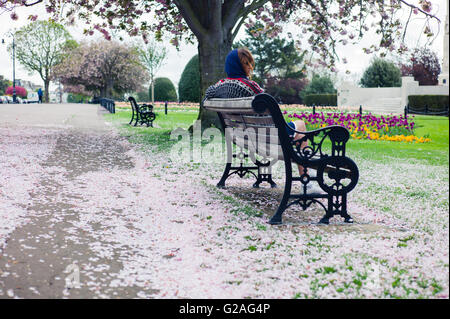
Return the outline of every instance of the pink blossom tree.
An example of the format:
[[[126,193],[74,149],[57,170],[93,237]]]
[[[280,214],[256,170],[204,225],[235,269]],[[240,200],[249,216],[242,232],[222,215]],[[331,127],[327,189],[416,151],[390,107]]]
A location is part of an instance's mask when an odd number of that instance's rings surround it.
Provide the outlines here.
[[[139,56],[136,50],[120,43],[105,40],[99,42],[83,43],[71,51],[63,62],[55,68],[55,77],[63,84],[66,91],[73,93],[94,94],[99,96],[112,98],[114,93],[121,94],[126,92],[140,90],[143,84],[147,82],[149,78],[148,74],[143,65],[140,63]]]
[[[401,40],[405,35],[408,24],[412,16],[421,14],[425,19],[424,32],[430,39],[433,35],[430,24],[433,19],[440,22],[432,13],[432,2],[427,0],[419,0],[417,6],[409,0],[221,0],[149,0],[143,1],[95,0],[91,1],[81,0],[64,1],[58,0],[24,0],[1,2],[2,7],[16,15],[14,9],[18,6],[28,6],[43,2],[49,12],[61,17],[61,11],[70,23],[78,16],[85,20],[87,24],[86,34],[93,34],[95,29],[104,34],[105,38],[110,39],[109,30],[125,30],[131,35],[141,35],[145,41],[150,33],[154,33],[158,39],[165,34],[170,34],[172,43],[177,46],[183,39],[192,42],[195,38],[198,43],[202,91],[224,75],[224,61],[241,26],[251,27],[257,21],[263,22],[265,26],[261,32],[269,36],[275,35],[282,31],[283,23],[292,22],[296,24],[304,36],[295,42],[298,47],[305,45],[301,41],[306,41],[319,58],[319,63],[330,66],[332,70],[338,58],[336,51],[337,45],[358,42],[370,28],[374,44],[364,49],[367,54],[381,50],[397,50],[402,53],[406,48]],[[218,124],[216,113],[209,113],[200,108],[199,117],[207,127],[212,123]],[[410,10],[410,18],[405,22],[401,20],[402,7]],[[93,15],[102,18],[102,23],[94,22]]]
[[[16,92],[16,95],[20,97],[25,98],[27,97],[27,90],[24,88],[20,86],[16,86],[15,88]],[[9,88],[8,86],[5,92],[6,95],[13,95],[14,88],[11,85]]]

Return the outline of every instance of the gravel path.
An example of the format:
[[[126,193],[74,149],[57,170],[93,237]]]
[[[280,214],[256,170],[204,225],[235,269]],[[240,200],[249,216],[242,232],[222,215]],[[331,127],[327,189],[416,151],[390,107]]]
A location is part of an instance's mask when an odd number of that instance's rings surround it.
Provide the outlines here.
[[[449,182],[441,177],[448,169],[437,167],[424,172],[407,166],[361,163],[363,178],[349,201],[352,215],[358,223],[346,226],[336,222],[329,226],[314,225],[323,212],[314,208],[304,214],[293,208],[286,213],[286,226],[270,227],[265,222],[273,210],[279,190],[262,189],[256,192],[250,188],[251,180],[232,179],[227,190],[218,190],[214,187],[222,168],[215,166],[182,165],[170,162],[164,154],[153,152],[142,154],[110,125],[104,122],[101,109],[91,105],[41,105],[34,109],[29,106],[17,106],[13,109],[1,110],[0,131],[0,298],[311,298],[368,298],[417,297],[448,298],[448,192],[434,200],[401,192],[409,174],[414,178],[405,189],[420,187],[418,180],[435,181],[427,187],[432,194],[438,194]],[[375,181],[372,177],[385,169],[390,176]],[[394,210],[384,210],[378,203],[382,199]],[[409,208],[397,203],[396,199],[409,200]],[[388,188],[393,177],[397,177],[393,186],[398,194]]]

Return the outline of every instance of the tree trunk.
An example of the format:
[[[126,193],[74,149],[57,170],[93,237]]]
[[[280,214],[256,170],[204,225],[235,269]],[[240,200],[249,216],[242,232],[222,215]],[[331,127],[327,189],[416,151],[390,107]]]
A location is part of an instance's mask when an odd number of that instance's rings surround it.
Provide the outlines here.
[[[233,39],[241,24],[235,28],[236,24],[240,18],[244,19],[249,12],[264,4],[267,0],[261,0],[257,2],[245,9],[245,0],[226,1],[220,0],[174,0],[174,2],[189,27],[196,37],[198,42],[199,63],[201,82],[201,87],[203,98],[207,88],[225,76],[224,66],[226,57],[231,49]],[[211,126],[222,128],[220,121],[216,112],[206,111],[201,104],[198,118],[202,123],[202,130]]]
[[[154,105],[154,79],[152,75],[151,82],[151,95],[152,105]]]
[[[113,92],[114,80],[110,78],[108,78],[106,82],[106,98],[113,99]]]
[[[199,53],[199,63],[201,79],[202,101],[203,99],[207,88],[226,76],[224,68],[226,57],[230,50],[232,45],[231,34],[218,33],[216,34],[210,35],[204,39],[199,39],[198,51]],[[222,127],[217,112],[208,111],[204,109],[201,103],[198,118],[202,123],[202,130],[212,126],[222,129]]]
[[[44,101],[45,103],[49,103],[49,85],[50,81],[47,79],[45,80],[44,81]]]

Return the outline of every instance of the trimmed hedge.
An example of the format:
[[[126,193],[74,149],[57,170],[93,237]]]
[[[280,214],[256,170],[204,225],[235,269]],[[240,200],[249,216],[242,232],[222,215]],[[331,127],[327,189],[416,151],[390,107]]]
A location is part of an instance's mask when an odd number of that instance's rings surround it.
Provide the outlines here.
[[[179,98],[180,102],[200,102],[202,96],[201,87],[201,83],[199,67],[199,58],[198,53],[188,62],[184,69],[179,82]]]
[[[92,98],[86,95],[75,93],[69,93],[67,98],[67,102],[70,103],[83,103],[87,102]]]
[[[308,106],[314,106],[312,105],[319,106],[337,106],[337,94],[307,94],[304,99],[304,103]]]
[[[426,109],[431,112],[443,112],[449,109],[449,95],[410,95],[408,98],[409,106],[413,109],[417,111],[425,111]]]
[[[172,82],[169,78],[156,78],[154,84],[154,97],[155,101],[161,101],[176,102],[177,100],[177,95],[175,87]],[[149,89],[149,96],[151,96],[151,86]]]

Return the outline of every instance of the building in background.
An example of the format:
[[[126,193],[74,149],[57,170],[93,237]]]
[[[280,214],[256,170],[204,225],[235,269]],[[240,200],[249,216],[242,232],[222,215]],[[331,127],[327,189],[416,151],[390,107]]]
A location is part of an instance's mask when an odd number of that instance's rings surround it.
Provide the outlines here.
[[[402,77],[402,83],[401,87],[374,88],[361,88],[349,82],[345,82],[340,85],[338,91],[338,107],[341,109],[358,109],[361,105],[364,110],[376,113],[403,113],[405,107],[408,103],[408,97],[411,95],[449,95],[449,10],[447,4],[447,13],[444,34],[444,48],[442,72],[439,76],[439,81],[438,85],[432,86],[419,86],[418,81],[415,81],[413,77]]]
[[[35,92],[37,89],[42,88],[43,88],[42,85],[37,85],[30,81],[20,79],[16,79],[16,86],[20,86],[25,88],[28,92]]]
[[[443,61],[442,72],[440,76],[439,74],[439,84],[442,85],[449,86],[449,6],[447,2],[447,12],[444,31],[444,52]]]

